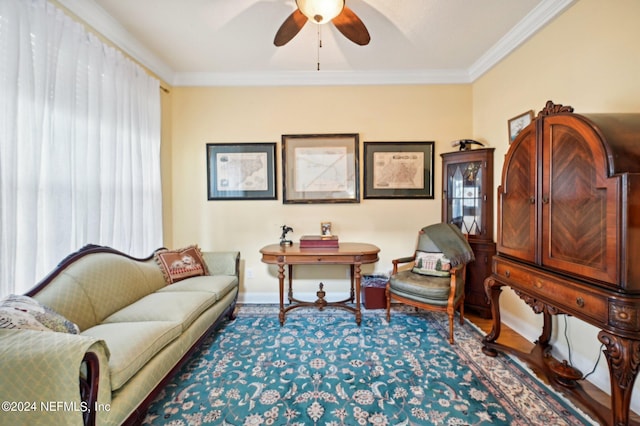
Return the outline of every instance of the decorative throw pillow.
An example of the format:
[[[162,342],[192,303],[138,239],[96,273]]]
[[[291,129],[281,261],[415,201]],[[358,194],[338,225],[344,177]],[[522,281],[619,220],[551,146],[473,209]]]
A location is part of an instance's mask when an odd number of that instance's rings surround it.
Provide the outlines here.
[[[442,252],[431,252],[417,251],[416,254],[415,264],[412,270],[412,272],[424,275],[446,277],[450,276],[451,265],[450,260],[445,257]]]
[[[79,334],[79,327],[50,308],[41,304],[36,300],[30,297],[21,295],[11,295],[0,301],[0,328],[15,329],[26,329],[33,330],[62,332],[74,334]]]
[[[191,246],[177,250],[167,250],[165,249],[157,251],[154,256],[163,273],[166,283],[171,284],[187,278],[195,276],[208,275],[208,271],[200,250],[195,244]]]

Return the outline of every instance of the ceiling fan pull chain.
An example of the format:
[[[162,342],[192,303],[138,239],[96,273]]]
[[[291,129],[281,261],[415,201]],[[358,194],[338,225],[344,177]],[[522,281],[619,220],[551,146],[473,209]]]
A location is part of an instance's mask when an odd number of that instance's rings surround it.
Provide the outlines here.
[[[320,48],[322,47],[321,32],[321,26],[319,25],[317,25],[317,36],[318,40],[317,49],[317,71],[320,71]]]

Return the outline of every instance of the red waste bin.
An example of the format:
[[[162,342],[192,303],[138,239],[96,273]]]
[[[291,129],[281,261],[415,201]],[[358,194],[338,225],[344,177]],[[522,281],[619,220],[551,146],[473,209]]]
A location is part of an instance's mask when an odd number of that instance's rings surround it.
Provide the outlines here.
[[[363,304],[366,309],[382,309],[386,308],[386,299],[385,292],[388,279],[387,275],[377,274],[372,274],[368,275],[364,274],[361,279],[362,295]]]

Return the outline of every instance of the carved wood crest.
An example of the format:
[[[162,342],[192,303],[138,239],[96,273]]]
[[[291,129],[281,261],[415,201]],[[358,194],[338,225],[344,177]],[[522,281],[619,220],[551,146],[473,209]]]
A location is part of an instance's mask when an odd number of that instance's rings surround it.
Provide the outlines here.
[[[561,104],[554,104],[550,99],[546,103],[544,108],[539,112],[538,117],[547,116],[562,113],[570,113],[574,112],[573,107],[569,106],[565,106]]]

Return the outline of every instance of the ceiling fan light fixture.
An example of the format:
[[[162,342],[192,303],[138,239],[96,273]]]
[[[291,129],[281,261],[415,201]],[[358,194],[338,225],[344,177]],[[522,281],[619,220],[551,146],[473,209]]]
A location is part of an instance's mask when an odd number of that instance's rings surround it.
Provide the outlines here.
[[[324,24],[329,22],[341,13],[345,4],[344,0],[296,0],[296,3],[299,9],[308,19],[317,24]]]

